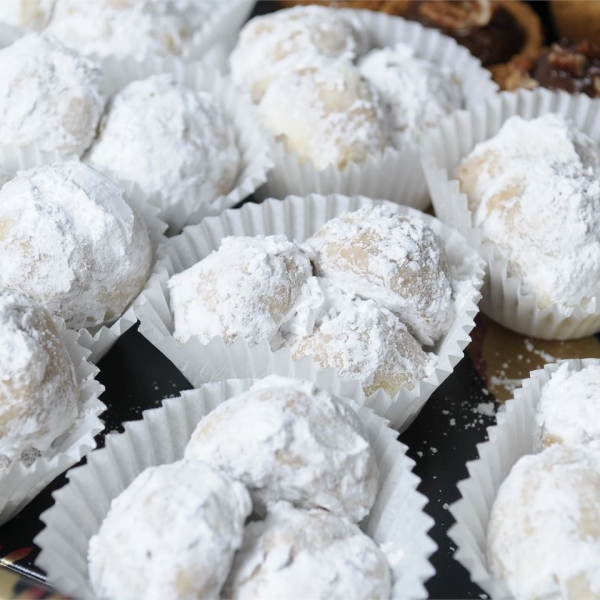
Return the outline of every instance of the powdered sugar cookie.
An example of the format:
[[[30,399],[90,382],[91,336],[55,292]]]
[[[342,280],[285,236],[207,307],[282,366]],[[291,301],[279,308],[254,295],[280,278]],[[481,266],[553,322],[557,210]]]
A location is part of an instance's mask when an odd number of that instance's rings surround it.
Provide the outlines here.
[[[96,170],[77,160],[55,163],[21,172],[0,189],[0,285],[19,289],[29,295],[52,313],[64,318],[69,328],[92,327],[113,321],[120,316],[140,291],[148,277],[151,264],[152,250],[145,224],[130,208],[120,187]]]
[[[347,403],[309,382],[271,376],[258,382],[248,391],[228,400],[210,413],[199,423],[186,449],[185,459],[202,461],[217,467],[248,487],[257,508],[268,507],[282,499],[304,508],[318,507],[357,522],[367,515],[375,500],[377,492],[378,471],[370,444],[362,431],[358,416]]]
[[[361,600],[367,598],[386,599],[390,597],[392,586],[390,571],[385,556],[379,547],[353,523],[322,510],[298,510],[284,503],[275,506],[264,521],[252,523],[246,527],[243,546],[236,556],[232,572],[224,592],[224,597],[239,600],[254,598],[295,598]]]
[[[45,27],[49,20],[51,15],[55,0],[3,0],[0,4],[0,22],[16,27],[40,31]]]
[[[98,532],[90,541],[88,554],[91,583],[99,597],[111,600],[145,598],[151,600],[199,598],[217,599],[229,572],[235,552],[242,544],[244,521],[251,511],[251,502],[245,487],[205,464],[180,462],[146,469],[115,499]]]

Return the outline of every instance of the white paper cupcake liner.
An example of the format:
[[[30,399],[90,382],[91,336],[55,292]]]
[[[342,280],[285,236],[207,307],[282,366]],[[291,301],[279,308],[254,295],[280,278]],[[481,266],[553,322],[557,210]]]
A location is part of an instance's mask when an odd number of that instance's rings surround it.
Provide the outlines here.
[[[568,308],[557,305],[539,309],[536,293],[523,293],[521,277],[508,273],[508,262],[501,257],[493,244],[482,241],[479,229],[473,227],[466,195],[460,192],[459,182],[455,178],[455,171],[461,160],[471,152],[475,145],[494,136],[509,117],[517,114],[528,120],[547,113],[557,113],[573,120],[576,125],[595,140],[600,142],[600,102],[583,95],[571,95],[564,92],[553,92],[543,89],[531,91],[505,92],[486,99],[478,105],[464,111],[458,111],[443,120],[438,127],[429,134],[423,145],[423,165],[436,216],[463,234],[471,246],[477,249],[486,262],[486,283],[483,289],[481,308],[484,313],[505,327],[522,334],[538,338],[562,340],[585,337],[600,330],[600,303],[597,299],[586,308],[579,306]]]
[[[178,60],[171,60],[163,64],[163,71],[172,74],[178,82],[193,90],[210,92],[222,108],[235,133],[235,139],[241,154],[240,168],[232,189],[228,194],[215,198],[212,202],[198,206],[196,196],[193,191],[174,204],[158,190],[153,193],[153,201],[161,210],[161,216],[169,225],[169,233],[174,234],[179,232],[183,226],[198,223],[206,216],[215,215],[247,198],[266,182],[268,173],[273,165],[268,144],[260,126],[256,108],[253,104],[249,95],[236,88],[229,77],[225,77],[218,70],[207,68],[201,63],[184,63]],[[116,64],[104,66],[106,91],[109,96],[116,93],[133,80],[143,79],[162,71],[157,71],[157,65],[150,60],[134,64],[136,69],[126,72]]]
[[[89,361],[95,364],[103,358],[120,336],[136,324],[137,320],[132,308],[133,300],[120,317],[111,324],[92,328],[83,328],[79,330],[79,344],[90,351]],[[167,225],[159,216],[160,210],[154,205],[155,201],[154,196],[145,195],[137,184],[125,181],[118,181],[121,188],[125,190],[129,204],[144,221],[148,230],[153,252],[153,265],[157,258],[157,248],[166,241],[165,232]]]
[[[49,449],[44,452],[29,466],[19,461],[14,461],[4,470],[0,470],[0,525],[12,518],[55,478],[74,464],[96,447],[95,436],[103,430],[104,426],[98,416],[107,408],[98,398],[105,388],[95,378],[99,370],[88,361],[89,351],[80,344],[79,334],[66,328],[63,319],[55,317],[53,319],[75,367],[80,396],[78,417],[75,423],[52,443]]]
[[[230,380],[202,385],[199,389],[181,393],[179,397],[165,400],[162,408],[144,411],[142,420],[126,423],[124,433],[107,435],[105,448],[88,456],[87,465],[69,471],[69,484],[54,494],[56,504],[39,518],[47,525],[34,541],[43,550],[35,563],[47,572],[49,583],[62,592],[76,598],[93,597],[88,580],[86,555],[89,539],[97,532],[109,509],[111,501],[129,485],[137,475],[149,466],[170,463],[183,457],[185,448],[198,422],[219,404],[246,390],[253,384],[253,380]],[[380,472],[379,494],[370,515],[361,524],[362,529],[380,545],[389,557],[394,579],[393,598],[426,598],[424,583],[435,571],[427,558],[436,550],[436,545],[427,534],[433,523],[432,519],[422,511],[427,499],[416,490],[421,480],[411,472],[414,462],[405,455],[406,446],[396,441],[397,433],[388,427],[387,422],[362,406],[357,411],[374,451]]]
[[[226,69],[228,57],[240,29],[249,16],[256,0],[227,0],[220,3],[218,7],[205,22],[200,30],[195,32],[194,39],[185,45],[181,56],[173,57],[180,60],[187,61],[203,60],[205,63],[220,69]],[[24,28],[12,26],[5,23],[0,23],[0,49],[8,46],[31,31]],[[132,57],[107,56],[108,60],[122,64],[125,70],[137,61]],[[152,57],[158,65],[162,59],[167,61],[169,57],[158,57]],[[91,57],[100,60],[98,56],[92,54]]]
[[[487,530],[493,505],[499,489],[515,464],[521,457],[535,453],[539,447],[540,440],[536,438],[537,427],[535,419],[542,388],[563,363],[568,363],[570,370],[580,370],[587,366],[600,364],[600,359],[574,359],[545,365],[542,369],[531,372],[530,378],[523,380],[522,387],[514,391],[514,399],[505,402],[505,410],[497,414],[497,425],[488,428],[489,441],[478,445],[479,459],[466,463],[470,477],[457,484],[462,498],[450,506],[450,511],[457,523],[447,532],[457,547],[454,558],[467,569],[473,582],[477,584],[493,599],[512,598],[504,582],[491,576],[486,559],[486,542]]]
[[[263,198],[269,197],[282,198],[289,194],[306,195],[310,193],[342,193],[348,195],[363,195],[373,198],[384,198],[391,201],[421,209],[429,206],[429,196],[417,146],[409,144],[400,149],[388,147],[382,156],[369,155],[363,163],[350,163],[343,171],[332,165],[318,172],[310,161],[302,164],[295,153],[287,152],[283,144],[270,136],[271,153],[275,166],[269,175],[267,183],[257,194]],[[480,61],[471,55],[467,49],[457,44],[455,40],[437,31],[403,19],[375,11],[365,10],[349,10],[363,24],[368,36],[368,48],[392,46],[399,42],[404,42],[415,48],[419,56],[439,64],[451,67],[460,78],[467,105],[475,104],[484,98],[497,92],[498,86],[492,81],[490,72],[482,67]]]
[[[394,211],[422,218],[444,242],[450,265],[454,267],[463,266],[461,279],[471,283],[457,301],[455,321],[446,335],[437,342],[433,350],[439,359],[431,374],[410,391],[404,390],[392,397],[381,390],[366,399],[357,395],[362,386],[356,382],[339,384],[332,368],[318,372],[311,357],[293,361],[289,347],[272,352],[267,340],[250,348],[243,338],[228,346],[218,337],[205,346],[196,337],[179,346],[173,338],[174,325],[169,305],[168,278],[190,267],[218,248],[223,238],[229,235],[246,236],[284,234],[291,240],[302,242],[312,235],[327,221],[348,211],[354,211],[362,206],[385,202],[361,197],[349,197],[336,194],[325,197],[313,193],[305,198],[291,196],[282,201],[268,200],[259,205],[247,204],[237,210],[226,211],[219,216],[207,218],[200,224],[186,229],[159,249],[159,259],[147,286],[134,304],[135,315],[140,319],[139,331],[167,357],[195,387],[205,382],[229,378],[259,378],[271,373],[311,379],[323,387],[337,391],[370,407],[402,430],[407,428],[435,389],[443,382],[463,355],[463,350],[470,341],[469,333],[473,328],[483,277],[483,264],[461,236],[434,218],[404,206],[387,203]]]

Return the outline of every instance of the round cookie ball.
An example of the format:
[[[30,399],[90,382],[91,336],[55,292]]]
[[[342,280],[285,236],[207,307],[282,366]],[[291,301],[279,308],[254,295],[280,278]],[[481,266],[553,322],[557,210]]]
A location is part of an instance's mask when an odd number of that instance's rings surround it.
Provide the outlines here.
[[[500,488],[491,513],[487,537],[487,553],[489,566],[493,576],[504,580],[511,593],[517,598],[537,599],[548,598],[561,598],[568,600],[597,597],[600,589],[600,531],[598,527],[600,520],[600,449],[582,446],[569,446],[555,445],[538,454],[525,456],[517,462]]]
[[[260,101],[271,82],[290,72],[318,66],[326,59],[340,59],[350,62],[358,56],[361,40],[365,35],[359,21],[351,14],[320,6],[305,6],[280,11],[267,15],[253,18],[241,30],[237,44],[230,57],[230,66],[233,79],[242,88],[249,89],[256,103]]]
[[[56,152],[63,156],[80,156],[91,143],[104,108],[105,97],[101,89],[102,73],[98,64],[69,50],[50,35],[32,33],[21,38],[9,46],[0,50],[0,70],[3,74],[0,80],[0,144],[22,147],[32,145],[46,152]]]
[[[160,192],[170,206],[180,205],[190,211],[192,198],[196,207],[211,202],[230,191],[236,178],[240,162],[240,153],[236,145],[233,132],[221,109],[208,93],[194,91],[177,83],[172,75],[163,74],[130,83],[112,99],[107,112],[101,122],[98,136],[87,157],[88,162],[100,170],[119,179],[137,182],[146,193]]]
[[[478,145],[459,165],[457,174],[462,190],[468,197],[474,225],[480,228],[483,241],[493,244],[499,256],[508,262],[508,275],[522,278],[521,293],[536,293],[538,307],[543,308],[556,304],[566,312],[574,306],[586,306],[600,295],[600,146],[563,116],[546,114],[529,122],[516,115],[506,121],[496,136]]]
[[[240,394],[220,405],[201,421],[192,436],[185,453],[186,459],[203,461],[216,467],[247,486],[257,509],[268,507],[282,499],[304,508],[323,508],[335,514],[357,522],[367,515],[375,500],[378,483],[378,471],[373,452],[356,414],[347,403],[310,383],[276,376],[270,376],[257,383],[247,392]]]
[[[373,50],[359,61],[359,71],[375,87],[388,110],[392,138],[399,147],[406,143],[418,144],[427,130],[438,125],[439,121],[454,110],[462,107],[462,89],[452,69],[418,57],[414,49],[404,43],[398,43],[393,48],[389,47]]]
[[[275,336],[280,325],[292,310],[307,280],[312,274],[312,267],[307,257],[283,235],[276,236],[228,237],[222,240],[220,248],[192,267],[172,277],[168,283],[170,291],[170,303],[175,325],[174,337],[178,343],[183,344],[192,336],[197,336],[201,344],[206,344],[219,335],[228,345],[241,337],[252,346],[264,340],[270,340]]]
[[[322,315],[317,319],[313,330],[306,335],[298,336],[291,344],[294,360],[310,355],[320,369],[335,368],[342,381],[360,380],[367,397],[380,389],[393,396],[403,389],[411,390],[430,372],[430,359],[396,316],[388,310],[380,307],[374,301],[351,297],[327,286],[325,308]]]
[[[54,4],[54,0],[3,0],[0,3],[0,22],[16,27],[40,31],[46,26],[50,17]]]
[[[218,599],[231,567],[235,552],[241,547],[245,520],[252,508],[250,499],[244,486],[205,464],[180,462],[146,469],[115,499],[97,534],[90,540],[88,554],[90,580],[98,597],[108,600],[163,600],[167,598],[190,599]]]
[[[429,345],[446,333],[454,316],[452,283],[443,247],[433,231],[421,219],[397,214],[385,205],[363,207],[356,212],[348,213],[327,222],[305,245],[313,251],[318,272],[348,293],[375,300],[380,305],[395,313],[420,343]]]
[[[589,365],[580,370],[573,369],[568,363],[564,363],[552,374],[551,379],[542,387],[536,418],[536,425],[542,446],[546,447],[555,444],[586,444],[600,440],[600,365]]]
[[[224,0],[87,0],[56,0],[56,5],[47,30],[67,45],[84,54],[96,54],[101,57],[113,55],[120,59],[131,57],[139,61],[156,56],[187,56],[193,45],[202,36],[202,28],[213,12],[219,9]]]
[[[283,142],[287,151],[296,153],[301,163],[312,162],[316,170],[321,171],[331,165],[343,170],[350,162],[362,163],[369,155],[380,156],[388,141],[381,107],[377,96],[371,85],[362,78],[358,70],[352,64],[341,61],[327,61],[317,67],[295,72],[291,71],[275,80],[270,84],[259,105],[259,112],[266,128],[272,132],[277,140]]]
[[[0,456],[11,461],[19,458],[24,450],[33,448],[41,452],[46,450],[52,442],[73,424],[78,414],[79,392],[74,367],[67,350],[49,313],[21,292],[0,287]]]
[[[120,187],[93,168],[78,161],[64,161],[21,172],[0,189],[0,285],[20,289],[53,313],[64,318],[69,328],[92,327],[111,322],[120,316],[141,290],[147,280],[151,264],[152,250],[145,224],[130,208]]]
[[[224,591],[224,597],[239,600],[262,598],[309,598],[315,600],[342,600],[386,599],[390,597],[392,588],[391,573],[385,556],[376,543],[351,522],[322,510],[300,510],[281,502],[271,510],[264,521],[250,523],[245,530],[243,547],[236,556],[232,571]]]

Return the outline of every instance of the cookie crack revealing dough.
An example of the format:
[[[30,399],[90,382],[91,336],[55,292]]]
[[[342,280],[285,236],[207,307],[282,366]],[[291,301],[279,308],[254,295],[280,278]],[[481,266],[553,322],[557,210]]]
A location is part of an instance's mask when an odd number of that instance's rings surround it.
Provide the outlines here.
[[[250,523],[246,528],[243,547],[236,556],[234,565],[223,595],[226,599],[241,600],[256,598],[306,598],[328,600],[361,600],[368,598],[385,600],[390,597],[392,585],[390,570],[384,554],[377,544],[352,523],[322,510],[298,510],[285,503],[278,503],[264,521]]]
[[[49,20],[54,6],[54,0],[3,0],[0,3],[0,22],[5,23],[13,27],[19,27],[32,30],[41,31],[45,27]]]
[[[411,390],[430,373],[435,363],[435,355],[425,353],[400,320],[395,315],[372,300],[363,300],[344,293],[322,278],[311,278],[295,308],[296,314],[282,326],[283,344],[291,346],[294,360],[309,355],[313,357],[319,369],[335,368],[342,381],[359,379],[362,383],[365,395],[369,396],[380,389],[393,396],[402,389]]]
[[[432,230],[421,219],[395,214],[386,205],[368,206],[328,221],[304,246],[308,253],[312,253],[317,271],[347,293],[374,300],[381,306],[395,313],[421,344],[430,345],[448,331],[454,317],[453,288],[446,257],[440,241]]]
[[[229,345],[239,338],[245,339],[249,345],[254,345],[263,340],[271,340],[276,334],[279,327],[291,312],[307,280],[312,274],[312,266],[307,257],[283,235],[276,236],[232,237],[224,238],[218,250],[182,273],[175,275],[169,280],[170,302],[175,324],[174,338],[179,344],[185,343],[191,336],[197,336],[201,344],[207,344],[218,335]]]
[[[308,382],[270,376],[254,384],[252,388],[220,405],[202,420],[193,434],[185,453],[186,459],[203,461],[216,467],[247,486],[259,512],[282,499],[304,508],[318,507],[357,522],[368,514],[376,498],[378,483],[378,471],[373,453],[357,415],[347,403]]]
[[[145,469],[114,501],[97,534],[90,540],[88,554],[90,579],[97,596],[106,600],[161,600],[176,598],[181,600],[218,599],[231,567],[235,552],[241,547],[245,520],[251,511],[251,502],[247,492],[243,486],[205,464],[180,462]]]
[[[0,288],[0,472],[14,460],[29,455],[35,456],[48,449],[52,442],[73,424],[78,414],[79,406],[79,391],[74,368],[67,350],[49,313],[25,295],[15,290]]]
[[[474,225],[481,229],[483,240],[493,244],[499,255],[508,262],[508,274],[522,278],[522,292],[537,294],[538,307],[543,308],[557,303],[564,311],[579,305],[585,308],[598,299],[600,287],[600,146],[569,121],[560,115],[546,114],[529,122],[516,115],[506,121],[496,136],[479,144],[458,166],[457,175],[463,192],[467,195]]]
[[[129,207],[120,187],[94,169],[78,161],[65,161],[21,172],[0,189],[0,284],[22,290],[54,314],[64,318],[68,327],[75,329],[108,323],[119,317],[140,291],[148,278],[152,256],[152,249],[144,221]]]
[[[350,14],[317,6],[306,6],[278,12],[269,15],[255,18],[248,22],[240,33],[236,47],[231,54],[230,61],[232,76],[235,82],[242,87],[250,90],[256,103],[260,101],[271,82],[292,72],[317,67],[326,59],[338,59],[351,62],[360,54],[360,47],[365,36],[361,23]]]
[[[101,89],[103,76],[98,64],[69,50],[50,35],[33,33],[23,37],[0,51],[0,143],[22,147],[32,145],[46,152],[56,152],[63,156],[80,156],[91,143],[104,108],[105,97]]]

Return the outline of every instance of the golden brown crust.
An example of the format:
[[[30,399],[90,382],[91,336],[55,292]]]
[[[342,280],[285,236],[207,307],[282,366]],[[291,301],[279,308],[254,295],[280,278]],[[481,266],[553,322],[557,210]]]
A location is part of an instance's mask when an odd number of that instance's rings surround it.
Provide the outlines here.
[[[571,0],[551,0],[550,5],[553,18],[556,27],[560,35],[576,41],[587,40],[600,46],[600,0],[579,0],[575,1]]]
[[[533,89],[539,86],[538,82],[532,78],[530,74],[534,64],[534,60],[522,55],[516,55],[509,62],[492,66],[489,69],[492,73],[494,81],[498,84],[501,90],[506,91],[514,91],[519,88],[528,89]]]
[[[287,8],[298,5],[314,4],[357,9],[368,9],[382,12],[396,16],[402,16],[406,15],[411,0],[345,0],[335,1],[313,0],[280,0],[276,3],[283,8]]]

